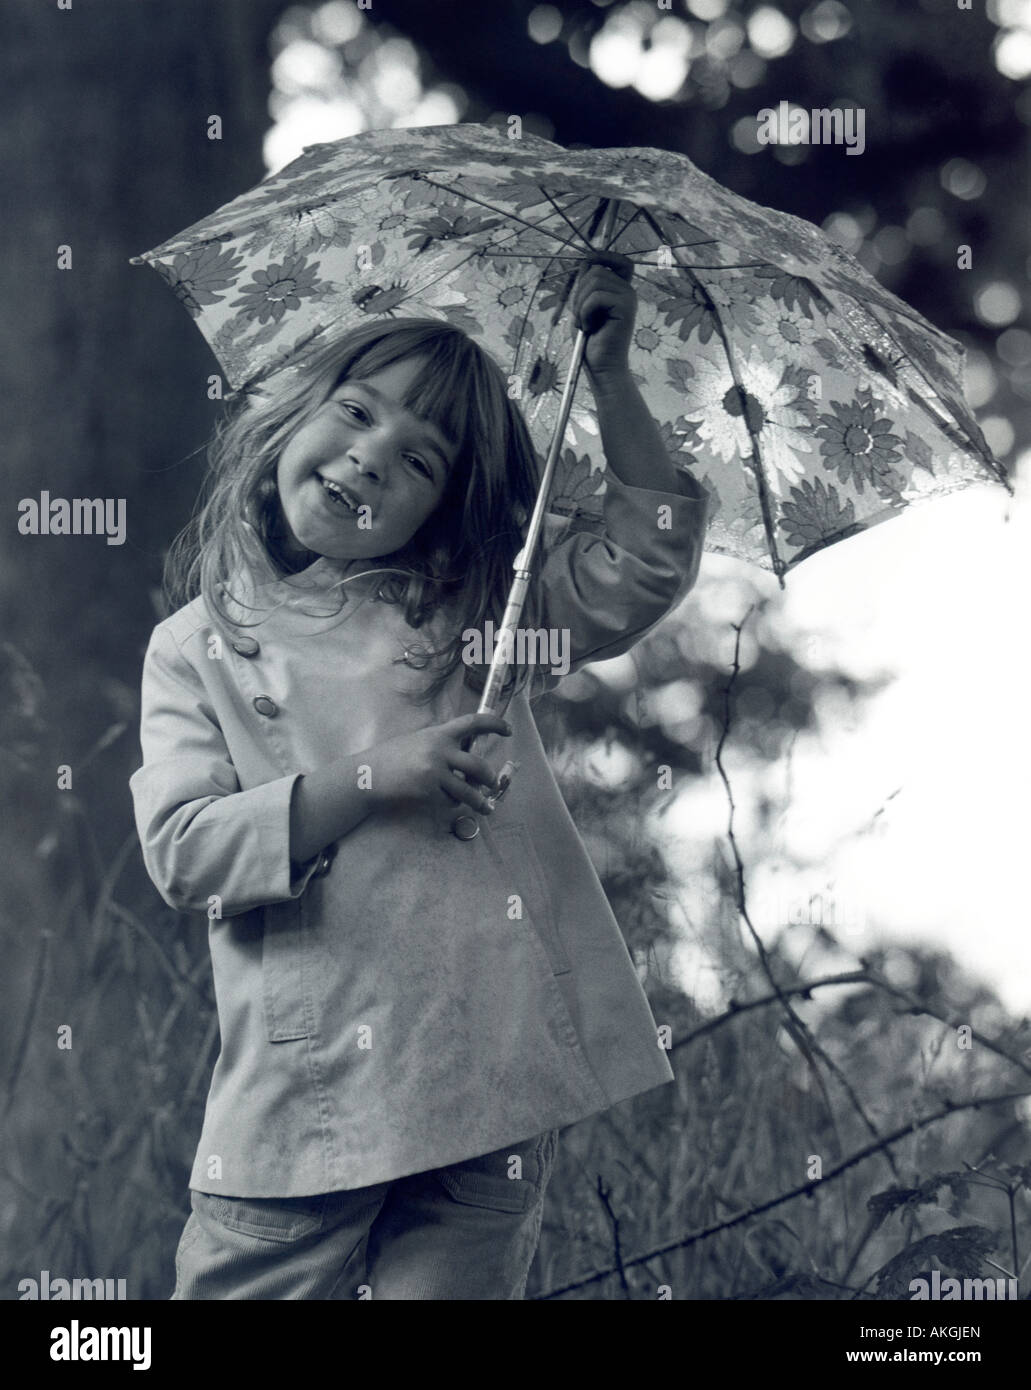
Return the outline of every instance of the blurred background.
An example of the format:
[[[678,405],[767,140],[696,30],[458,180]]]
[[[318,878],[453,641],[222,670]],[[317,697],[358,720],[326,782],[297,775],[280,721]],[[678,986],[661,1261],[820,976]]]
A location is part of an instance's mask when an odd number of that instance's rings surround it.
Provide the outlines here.
[[[0,1211],[0,1298],[45,1268],[55,1276],[127,1278],[130,1298],[168,1298],[175,1244],[188,1210],[187,1177],[217,1044],[204,921],[171,913],[148,882],[136,844],[127,779],[138,762],[138,687],[143,648],[160,617],[163,552],[191,514],[219,404],[207,397],[215,362],[191,320],[154,273],[128,263],[318,143],[373,128],[522,119],[524,129],[560,143],[678,150],[739,194],[813,221],[967,351],[967,396],[1016,493],[985,484],[929,504],[806,560],[786,581],[712,554],[684,605],[631,653],[568,679],[538,709],[559,777],[670,1042],[678,1082],[566,1130],[528,1297],[711,1299],[899,1297],[898,1256],[915,1272],[960,1258],[940,1235],[958,1222],[998,1235],[964,1249],[970,1275],[1017,1274],[1031,1253],[1027,1099],[1031,1069],[1031,935],[1024,879],[1031,744],[1027,723],[1031,341],[1027,317],[1031,0],[991,0],[966,11],[950,0],[754,4],[744,0],[423,3],[413,0],[284,5],[277,0],[108,0],[98,5],[9,0],[0,14],[5,183],[2,340],[4,421],[0,770],[3,776],[0,1021],[4,1075]],[[18,534],[18,502],[50,495],[126,498],[127,541]],[[801,108],[862,106],[867,149],[758,143],[756,113],[784,101]],[[953,1111],[831,1179],[835,1165],[914,1119]],[[812,1181],[818,1157],[826,1185],[709,1236],[697,1235]],[[655,766],[670,766],[672,786],[656,787]]]

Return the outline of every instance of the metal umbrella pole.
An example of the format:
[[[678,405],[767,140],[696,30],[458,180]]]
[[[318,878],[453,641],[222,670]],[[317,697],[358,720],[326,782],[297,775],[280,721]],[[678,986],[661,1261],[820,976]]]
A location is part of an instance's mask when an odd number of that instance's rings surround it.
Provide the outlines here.
[[[559,407],[559,411],[524,544],[513,561],[514,577],[496,639],[486,683],[476,713],[493,713],[500,699],[511,655],[515,651],[516,633],[528,590],[534,553],[540,538],[555,470],[585,352],[587,336],[581,327],[577,333]],[[619,201],[610,198],[605,208],[601,225],[591,245],[596,249],[604,249],[611,236]],[[471,817],[462,814],[451,825],[452,834],[461,839],[473,839],[479,830],[477,822]],[[500,791],[490,799],[495,803],[503,796],[516,765],[508,760],[499,771]],[[467,737],[462,745],[467,751],[475,740]]]

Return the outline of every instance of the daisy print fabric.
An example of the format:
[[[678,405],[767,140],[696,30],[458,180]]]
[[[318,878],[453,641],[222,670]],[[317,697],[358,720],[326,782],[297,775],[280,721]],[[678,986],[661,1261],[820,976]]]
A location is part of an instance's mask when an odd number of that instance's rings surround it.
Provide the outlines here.
[[[646,149],[568,150],[528,134],[512,141],[492,126],[461,125],[372,132],[317,146],[254,188],[143,257],[161,273],[201,328],[237,391],[303,364],[307,349],[372,318],[439,317],[461,327],[494,356],[508,376],[541,454],[549,448],[576,333],[568,307],[576,277],[610,199],[618,203],[608,248],[632,260],[638,303],[629,366],[677,466],[695,474],[712,497],[707,548],[754,561],[781,574],[812,552],[892,515],[912,500],[990,477],[1005,480],[963,398],[960,346],[881,286],[849,255],[806,221],[756,205],[715,183],[680,154]],[[581,527],[598,521],[605,484],[604,461],[589,383],[581,372],[561,445],[550,511]]]

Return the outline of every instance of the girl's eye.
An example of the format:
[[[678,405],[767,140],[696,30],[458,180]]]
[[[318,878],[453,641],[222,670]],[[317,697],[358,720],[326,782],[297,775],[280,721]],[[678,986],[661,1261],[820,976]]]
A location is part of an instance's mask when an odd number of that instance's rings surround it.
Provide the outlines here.
[[[355,413],[363,419],[368,419],[366,413],[362,407],[354,403],[343,401],[335,402],[349,412]],[[418,456],[407,454],[404,457],[412,460],[427,477],[432,480],[433,476],[432,469]]]

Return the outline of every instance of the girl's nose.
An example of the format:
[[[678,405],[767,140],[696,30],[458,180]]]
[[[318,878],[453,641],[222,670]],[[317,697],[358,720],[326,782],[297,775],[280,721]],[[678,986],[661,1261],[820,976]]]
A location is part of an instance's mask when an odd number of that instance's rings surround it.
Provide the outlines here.
[[[378,455],[366,447],[360,455],[353,451],[349,451],[348,457],[360,476],[371,478],[374,481],[381,481],[385,475],[386,466],[382,454]]]

